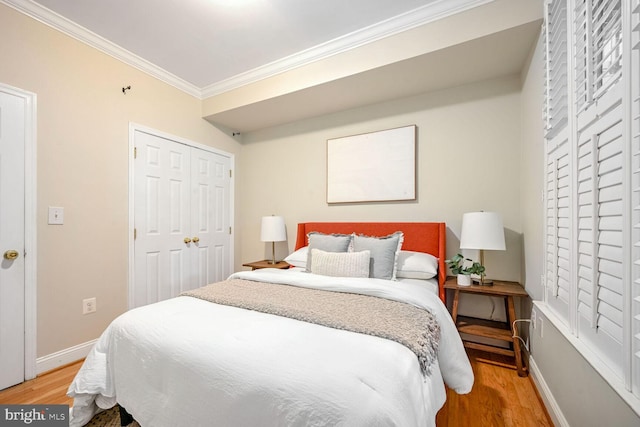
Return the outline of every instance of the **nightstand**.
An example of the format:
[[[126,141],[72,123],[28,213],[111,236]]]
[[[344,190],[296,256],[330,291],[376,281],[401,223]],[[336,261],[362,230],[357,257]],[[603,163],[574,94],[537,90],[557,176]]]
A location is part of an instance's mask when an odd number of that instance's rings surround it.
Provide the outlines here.
[[[507,356],[514,357],[518,375],[522,377],[527,376],[528,371],[524,368],[519,338],[513,337],[513,323],[516,319],[514,304],[514,297],[528,297],[527,292],[518,282],[494,281],[492,286],[471,285],[467,286],[459,286],[455,277],[449,277],[445,283],[444,288],[453,290],[454,294],[452,310],[452,317],[459,332],[469,335],[463,339],[465,347]],[[500,297],[504,299],[507,322],[492,321],[463,316],[458,316],[458,305],[460,292],[495,297]],[[476,342],[472,339],[474,336],[509,342],[509,348]]]
[[[260,269],[265,268],[269,268],[286,269],[290,268],[290,264],[284,261],[279,261],[275,263],[277,264],[273,264],[268,260],[260,260],[262,261],[257,261],[243,264],[243,266],[252,268],[252,270]]]

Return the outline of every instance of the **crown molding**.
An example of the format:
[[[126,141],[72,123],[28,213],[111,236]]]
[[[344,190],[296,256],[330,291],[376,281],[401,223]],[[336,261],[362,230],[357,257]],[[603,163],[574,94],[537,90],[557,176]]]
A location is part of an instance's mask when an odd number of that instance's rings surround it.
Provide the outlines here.
[[[106,39],[94,33],[72,21],[31,0],[0,0],[0,2],[67,35],[72,37],[150,75],[195,97],[202,99],[202,93],[201,89],[133,53]]]
[[[437,0],[437,1],[362,29],[275,61],[202,88],[202,95],[205,99],[264,79],[347,51],[376,41],[461,12],[496,0]]]
[[[281,59],[210,85],[200,88],[184,80],[131,52],[31,0],[0,0],[4,4],[109,55],[189,94],[200,99],[211,97],[326,58],[411,29],[473,8],[496,0],[438,0],[419,8],[305,50]]]

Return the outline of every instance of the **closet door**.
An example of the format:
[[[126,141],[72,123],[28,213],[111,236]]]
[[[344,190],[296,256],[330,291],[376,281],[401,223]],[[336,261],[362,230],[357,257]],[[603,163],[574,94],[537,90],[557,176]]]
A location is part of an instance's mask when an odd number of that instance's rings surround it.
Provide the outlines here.
[[[230,178],[230,162],[228,158],[212,152],[192,148],[191,155],[191,216],[190,229],[192,233],[191,240],[191,269],[193,279],[189,284],[193,289],[207,284],[226,279],[230,273],[229,249],[230,245],[230,208],[229,204]]]
[[[191,288],[190,279],[189,243],[184,241],[191,238],[190,225],[190,148],[163,138],[136,131],[135,188],[134,219],[135,225],[134,258],[135,270],[132,308],[173,297],[182,291]]]
[[[134,280],[130,303],[130,309],[136,307],[174,297],[187,290],[196,288],[225,278],[230,274],[229,195],[230,180],[229,175],[230,159],[218,154],[196,148],[148,133],[136,130],[134,137],[136,152],[134,167],[134,226],[135,230],[134,251]]]

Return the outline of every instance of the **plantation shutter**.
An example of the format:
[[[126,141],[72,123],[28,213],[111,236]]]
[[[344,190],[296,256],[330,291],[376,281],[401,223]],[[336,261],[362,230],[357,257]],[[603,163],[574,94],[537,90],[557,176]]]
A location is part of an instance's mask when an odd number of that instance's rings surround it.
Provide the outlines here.
[[[544,31],[546,72],[545,85],[546,94],[545,99],[544,113],[547,138],[551,138],[566,126],[568,118],[567,101],[567,42],[566,1],[552,0],[546,4],[546,23]]]
[[[631,216],[632,230],[631,239],[633,247],[632,254],[633,265],[632,270],[632,313],[633,317],[632,326],[632,369],[633,373],[632,390],[636,396],[640,398],[640,0],[632,0],[631,35],[631,77],[630,81],[631,95],[631,160],[631,188],[632,192],[631,209]]]
[[[569,324],[570,284],[571,279],[570,246],[571,226],[570,219],[571,181],[570,174],[568,142],[565,138],[547,154],[547,180],[546,184],[547,202],[546,271],[547,302],[554,310],[562,320]]]
[[[576,110],[580,111],[590,100],[591,91],[589,89],[592,81],[591,62],[589,59],[589,38],[590,28],[588,14],[588,0],[576,0],[574,12],[574,38],[575,60],[575,90]]]
[[[575,89],[576,108],[578,112],[586,108],[595,100],[607,91],[609,87],[619,80],[622,70],[622,33],[621,0],[576,0],[573,14],[575,32],[574,36],[575,58],[574,76],[576,84]]]
[[[623,272],[624,246],[623,242],[624,216],[624,150],[621,70],[622,66],[622,25],[620,0],[587,0],[577,2],[574,14],[576,29],[575,47],[576,105],[577,117],[576,154],[577,260],[577,335],[597,353],[618,376],[623,377],[624,319],[624,293]]]
[[[571,55],[567,60],[572,80],[567,84],[568,110],[566,129],[551,134],[546,121],[546,163],[545,298],[549,308],[568,326],[568,331],[590,351],[580,352],[613,384],[619,384],[640,398],[640,0],[575,0],[569,3],[567,32],[570,36]],[[555,1],[548,1],[545,15],[546,20],[560,19],[554,15]],[[547,88],[548,103],[552,102],[553,91]],[[546,67],[553,67],[553,61],[546,60]],[[544,28],[553,28],[552,22]]]
[[[623,267],[624,173],[624,154],[622,114],[622,107],[619,102],[616,107],[609,111],[599,120],[581,132],[578,141],[578,258],[577,262],[578,276],[578,335],[583,341],[591,344],[599,355],[619,376],[623,377],[623,318],[624,300]]]

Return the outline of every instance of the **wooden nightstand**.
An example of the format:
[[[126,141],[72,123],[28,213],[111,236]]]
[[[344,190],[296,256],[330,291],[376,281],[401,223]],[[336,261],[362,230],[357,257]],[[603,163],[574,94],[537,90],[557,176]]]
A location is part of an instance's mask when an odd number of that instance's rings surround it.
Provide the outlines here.
[[[260,260],[262,261],[257,261],[243,264],[243,266],[252,268],[252,270],[260,269],[265,268],[269,268],[286,269],[290,268],[290,264],[284,261],[279,261],[275,263],[277,264],[273,264],[268,260]]]
[[[478,285],[462,286],[458,285],[455,277],[449,277],[445,283],[445,289],[452,289],[454,293],[452,312],[452,317],[460,333],[464,333],[470,336],[489,338],[496,340],[509,342],[509,348],[505,348],[477,342],[467,338],[463,338],[465,347],[508,356],[514,357],[517,370],[519,377],[528,375],[527,369],[524,367],[519,339],[513,337],[513,323],[516,319],[514,304],[514,297],[528,297],[527,293],[521,285],[515,282],[495,281],[492,286],[482,286]],[[507,322],[492,321],[463,316],[458,316],[458,305],[460,293],[467,293],[504,298]]]

